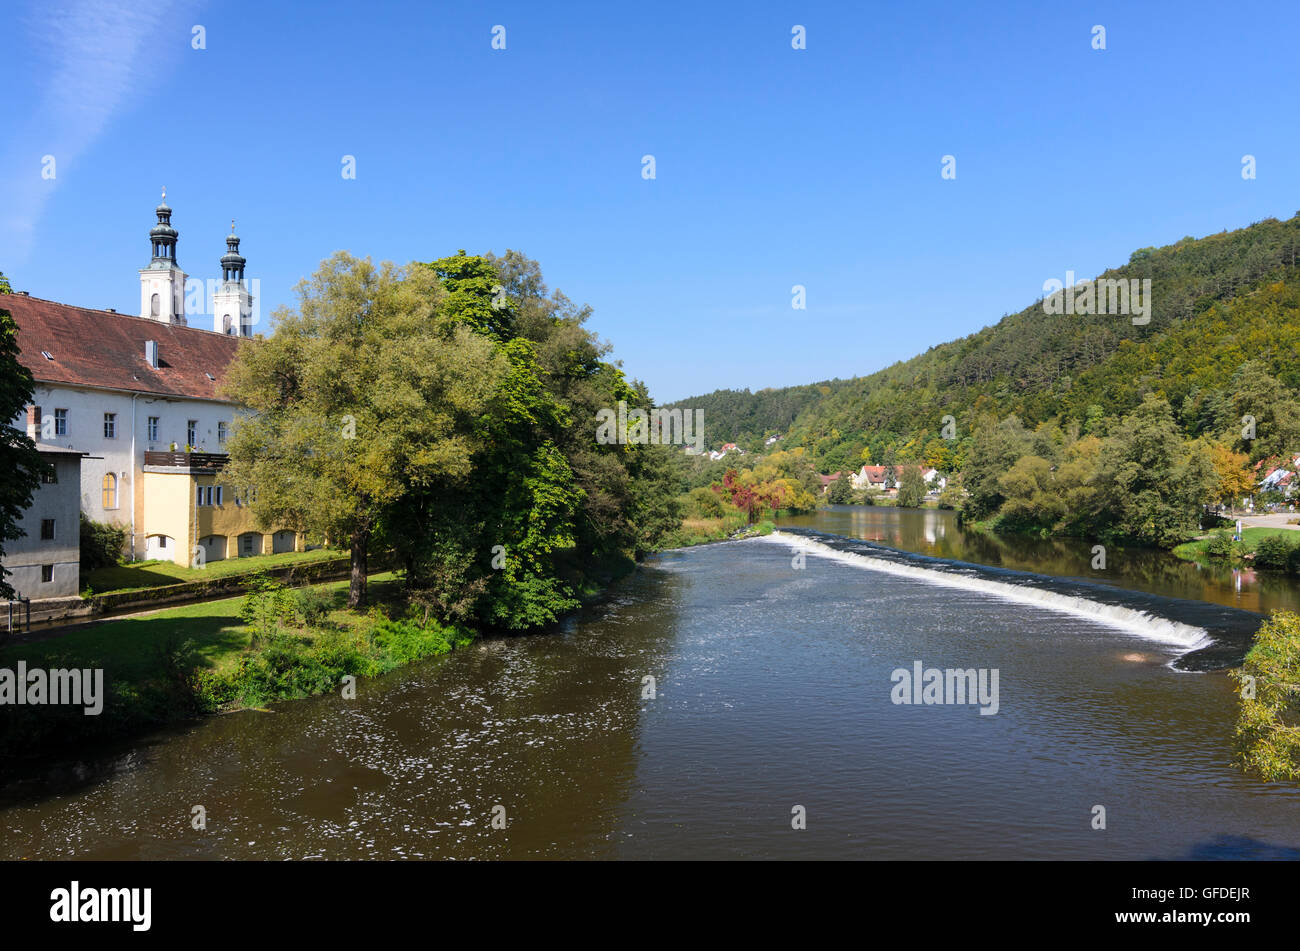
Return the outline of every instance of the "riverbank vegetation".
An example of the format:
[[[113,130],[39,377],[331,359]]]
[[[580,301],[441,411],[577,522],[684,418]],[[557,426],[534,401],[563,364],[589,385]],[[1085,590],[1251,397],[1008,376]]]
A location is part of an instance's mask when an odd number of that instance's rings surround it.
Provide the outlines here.
[[[1176,547],[1173,552],[1177,557],[1209,564],[1223,564],[1235,567],[1245,566],[1300,575],[1300,531],[1263,527],[1246,527],[1239,540],[1235,539],[1234,532],[1227,528],[1220,528],[1204,538]]]
[[[1239,685],[1240,706],[1235,735],[1239,763],[1246,771],[1267,781],[1300,780],[1300,615],[1288,612],[1277,612],[1264,622],[1256,634],[1254,644],[1240,669],[1230,672]]]
[[[291,589],[263,577],[244,596],[183,606],[95,625],[50,638],[0,648],[0,666],[12,668],[21,660],[31,669],[103,669],[106,695],[102,713],[86,717],[81,707],[9,707],[0,730],[0,754],[9,756],[42,753],[90,742],[114,740],[198,715],[263,707],[275,701],[298,699],[342,688],[345,676],[372,677],[420,658],[442,654],[471,643],[474,634],[465,627],[443,624],[407,600],[400,580],[389,572],[372,577],[372,605],[363,613],[346,608],[347,582]]]
[[[736,453],[719,460],[677,453],[671,462],[671,479],[676,491],[675,511],[681,522],[660,539],[659,548],[683,547],[754,533],[767,533],[760,528],[779,512],[795,514],[813,511],[822,499],[817,471],[802,448],[789,452],[778,451],[765,455]]]

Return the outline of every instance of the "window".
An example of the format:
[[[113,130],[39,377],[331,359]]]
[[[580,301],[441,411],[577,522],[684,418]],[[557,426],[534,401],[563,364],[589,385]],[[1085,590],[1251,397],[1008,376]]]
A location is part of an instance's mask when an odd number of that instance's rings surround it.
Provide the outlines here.
[[[116,413],[104,413],[104,438],[116,438]]]
[[[160,300],[159,295],[156,293],[152,295],[150,307],[151,313],[152,316],[156,317],[160,315]]]
[[[191,448],[198,444],[197,433],[198,421],[190,419],[187,423],[187,443]]]
[[[53,361],[55,359],[50,352],[43,350],[41,352],[44,357],[49,361]]]
[[[41,480],[42,484],[58,484],[57,472],[57,468],[52,462],[48,468],[42,472]]]
[[[218,444],[223,445],[226,443],[228,432],[227,422],[222,421],[218,423],[217,438]]]
[[[159,536],[158,545],[159,549],[167,549],[168,536]]]
[[[215,486],[215,504],[220,507],[223,503],[223,486]]]
[[[51,564],[46,564],[41,566],[41,581],[44,583],[48,583],[53,581],[54,566]]]
[[[56,408],[54,412],[54,436],[64,436],[68,435],[68,410]]]
[[[152,416],[147,419],[147,439],[150,441],[158,441],[158,435],[159,417]]]
[[[243,536],[243,553],[246,555],[250,555],[254,554],[254,539],[259,537],[253,534],[247,534]]]
[[[117,497],[118,493],[118,483],[116,474],[112,473],[106,473],[102,480],[102,507],[106,510],[112,510],[118,507]]]
[[[42,519],[41,524],[41,540],[55,540],[55,519]]]

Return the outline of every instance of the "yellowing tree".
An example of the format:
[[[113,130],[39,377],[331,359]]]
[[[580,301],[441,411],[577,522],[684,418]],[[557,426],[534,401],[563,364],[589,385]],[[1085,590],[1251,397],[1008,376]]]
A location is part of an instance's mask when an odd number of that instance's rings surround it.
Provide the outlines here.
[[[1252,494],[1255,489],[1254,473],[1249,468],[1247,454],[1232,451],[1228,446],[1218,443],[1212,443],[1209,449],[1218,480],[1215,490],[1215,500],[1230,506],[1240,504],[1243,498]]]

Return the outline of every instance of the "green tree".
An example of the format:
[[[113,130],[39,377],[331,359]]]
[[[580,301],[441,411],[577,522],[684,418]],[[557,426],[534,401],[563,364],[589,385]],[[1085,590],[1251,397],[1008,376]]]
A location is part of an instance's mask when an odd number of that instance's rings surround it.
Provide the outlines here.
[[[5,542],[24,536],[25,532],[17,525],[24,511],[29,508],[40,483],[41,475],[49,469],[32,439],[21,429],[0,423],[0,560],[5,555]],[[9,311],[0,306],[0,420],[7,421],[25,417],[26,407],[33,401],[34,381],[30,372],[20,363],[16,324]],[[16,594],[4,577],[12,573],[0,566],[0,597],[11,598]],[[9,285],[0,272],[0,297],[9,293]]]
[[[1030,451],[1032,440],[1018,417],[1012,415],[993,426],[978,431],[971,449],[967,466],[964,472],[964,487],[967,493],[965,511],[975,519],[985,518],[995,513],[1006,499],[999,481],[1003,474],[1009,471],[1018,459]]]
[[[1098,470],[1101,511],[1105,513],[1108,534],[1158,546],[1168,546],[1186,540],[1199,530],[1200,511],[1213,497],[1218,484],[1218,474],[1208,451],[1199,444],[1186,444],[1179,438],[1169,402],[1149,394],[1135,411],[1122,419],[1113,436],[1106,440],[1101,451]]]
[[[1235,732],[1238,760],[1245,770],[1267,781],[1300,780],[1300,616],[1289,612],[1276,612],[1258,628],[1253,644],[1240,669],[1230,672],[1240,685],[1239,713]]]
[[[338,252],[298,286],[299,308],[277,310],[274,335],[242,345],[226,377],[226,394],[253,412],[236,423],[230,442],[230,482],[257,487],[252,509],[262,526],[281,525],[345,543],[351,551],[350,607],[364,603],[369,552],[376,541],[390,541],[402,528],[389,517],[398,503],[413,489],[434,491],[453,488],[469,478],[480,418],[496,395],[507,368],[491,342],[444,308],[444,294],[438,278],[425,267],[399,268]]]
[[[474,619],[494,628],[521,630],[547,624],[578,604],[575,591],[609,575],[680,526],[679,487],[667,446],[596,443],[597,411],[623,403],[645,409],[652,405],[644,386],[626,380],[618,368],[600,359],[607,350],[583,326],[590,309],[574,307],[563,295],[548,293],[536,262],[509,250],[503,257],[457,255],[424,265],[445,285],[455,319],[490,341],[508,368],[482,421],[472,461],[474,478],[446,491],[408,493],[394,518],[408,529],[395,536],[413,591],[454,618]]]
[[[927,485],[922,475],[920,467],[915,465],[908,465],[902,468],[902,474],[900,478],[896,503],[899,507],[914,508],[919,507],[924,500],[927,489]]]

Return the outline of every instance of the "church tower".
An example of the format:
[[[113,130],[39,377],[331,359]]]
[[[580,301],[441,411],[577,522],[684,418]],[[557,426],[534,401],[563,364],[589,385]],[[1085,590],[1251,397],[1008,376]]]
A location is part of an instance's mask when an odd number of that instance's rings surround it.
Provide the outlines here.
[[[240,240],[234,232],[234,223],[232,219],[232,232],[227,238],[227,252],[220,260],[222,271],[222,281],[220,287],[213,295],[214,328],[216,332],[247,337],[252,336],[252,306],[253,300],[244,277],[246,259],[239,254]]]
[[[141,316],[169,324],[186,325],[184,302],[186,276],[176,263],[176,248],[178,233],[169,221],[173,210],[165,203],[165,187],[162,193],[163,201],[156,209],[158,222],[150,231],[152,259],[148,267],[140,270],[141,282]]]

